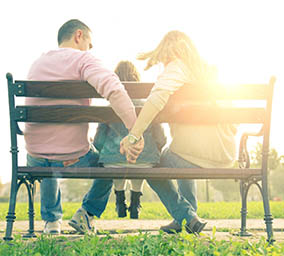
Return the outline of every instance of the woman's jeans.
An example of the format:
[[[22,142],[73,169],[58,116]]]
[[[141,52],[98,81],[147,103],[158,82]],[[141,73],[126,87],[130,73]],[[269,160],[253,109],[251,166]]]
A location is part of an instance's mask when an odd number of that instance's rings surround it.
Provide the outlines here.
[[[40,184],[41,210],[41,215],[43,220],[51,222],[61,219],[62,217],[61,193],[57,178],[43,178]],[[32,167],[63,167],[63,161],[50,160],[42,158],[35,158],[28,154],[27,157],[27,166]],[[79,161],[74,164],[68,167],[93,167],[97,166],[98,157],[98,153],[90,150],[87,154],[79,158]],[[58,178],[58,173],[56,173],[56,174]]]
[[[196,214],[197,206],[196,189],[195,180],[177,180],[178,190],[176,188],[172,180],[147,180],[147,181],[151,188],[155,191],[166,208],[173,218],[174,218],[180,225],[185,218],[189,223]],[[161,158],[160,167],[181,168],[199,168],[199,167],[185,160],[174,153],[169,149],[165,149],[162,154]]]

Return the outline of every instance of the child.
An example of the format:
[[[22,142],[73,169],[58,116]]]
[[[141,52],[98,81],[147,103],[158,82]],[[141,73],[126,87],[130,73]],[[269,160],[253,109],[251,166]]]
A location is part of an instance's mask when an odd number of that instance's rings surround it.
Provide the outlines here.
[[[130,167],[150,168],[158,164],[160,160],[160,153],[162,148],[166,143],[166,138],[163,129],[160,124],[155,124],[150,127],[144,132],[145,147],[139,158],[137,160],[136,164],[131,164],[127,163],[125,156],[119,153],[121,139],[128,134],[128,129],[121,123],[113,123],[111,124],[99,124],[97,130],[94,140],[94,145],[99,152],[100,152],[99,163],[105,167],[123,167],[132,168]],[[131,180],[131,196],[130,205],[128,209],[130,213],[130,218],[134,219],[138,219],[140,206],[140,198],[142,194],[142,190],[143,180],[134,179],[136,180]],[[116,210],[118,214],[118,217],[126,217],[127,213],[127,207],[125,201],[125,197],[126,179],[114,180],[114,186],[116,198]],[[119,77],[121,81],[140,81],[140,76],[135,67],[130,61],[120,61],[116,67],[115,72]],[[136,101],[132,102],[136,105],[141,105],[141,101]]]

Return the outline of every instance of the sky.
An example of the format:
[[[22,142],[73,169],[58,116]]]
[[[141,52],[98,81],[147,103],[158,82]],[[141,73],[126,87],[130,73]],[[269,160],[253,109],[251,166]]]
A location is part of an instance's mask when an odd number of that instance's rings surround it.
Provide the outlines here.
[[[5,74],[10,71],[16,80],[25,80],[31,63],[43,53],[57,47],[57,32],[60,26],[69,19],[77,18],[87,24],[92,30],[94,47],[91,51],[95,56],[101,59],[108,68],[113,69],[120,60],[130,60],[136,65],[141,74],[142,81],[153,82],[161,70],[159,66],[144,72],[145,63],[135,59],[139,52],[152,50],[168,31],[176,29],[187,33],[194,43],[204,59],[218,68],[220,81],[227,83],[267,83],[272,74],[277,78],[273,107],[271,134],[271,147],[275,148],[279,154],[284,155],[284,122],[281,117],[284,106],[283,98],[284,94],[283,84],[284,78],[284,38],[283,29],[284,19],[282,1],[240,0],[183,0],[170,1],[164,0],[83,0],[79,1],[67,0],[48,1],[34,0],[10,0],[0,2],[0,26],[2,35],[0,42],[0,80],[2,87],[0,98],[2,109],[2,122],[0,151],[2,158],[2,167],[0,173],[1,180],[5,183],[10,181],[11,173],[10,138],[7,89]],[[25,151],[22,137],[19,144],[20,152],[20,164],[25,165]]]

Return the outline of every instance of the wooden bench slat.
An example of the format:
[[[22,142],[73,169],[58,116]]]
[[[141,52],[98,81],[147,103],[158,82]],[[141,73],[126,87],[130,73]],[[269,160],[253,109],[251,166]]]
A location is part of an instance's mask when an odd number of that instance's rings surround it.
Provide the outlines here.
[[[218,100],[227,99],[236,100],[240,99],[253,100],[257,100],[266,99],[269,89],[267,84],[247,84],[235,86],[227,86],[217,84],[219,85],[195,85],[185,86],[175,93],[177,95],[172,97],[174,99],[175,97],[183,99],[197,100],[220,99]],[[38,97],[65,98],[102,98],[91,85],[84,81],[24,81],[18,80],[14,82],[16,87],[20,86],[20,90],[15,90],[16,93],[20,91],[17,96]],[[131,98],[141,99],[145,98],[149,95],[154,83],[123,82],[124,85],[128,93]]]
[[[102,178],[111,179],[115,178],[138,179],[185,179],[183,178],[190,179],[246,179],[250,177],[261,177],[262,171],[261,169],[252,169],[214,168],[206,168],[202,169],[198,168],[127,168],[110,168],[94,167],[72,168],[64,167],[60,168],[52,167],[19,167],[17,172],[21,175],[29,175],[33,177],[46,178]]]
[[[156,123],[164,123],[168,122],[175,123],[205,124],[228,123],[264,123],[265,111],[263,108],[223,108],[213,107],[191,106],[185,106],[177,108],[169,105],[162,111],[158,114],[154,121]],[[17,114],[15,118],[16,121],[25,122],[39,122],[62,123],[67,122],[71,123],[86,122],[99,122],[104,123],[121,122],[120,118],[115,113],[110,107],[86,106],[77,106],[69,105],[61,106],[55,105],[57,106],[23,106],[17,107]],[[141,107],[137,107],[135,111],[139,114]]]

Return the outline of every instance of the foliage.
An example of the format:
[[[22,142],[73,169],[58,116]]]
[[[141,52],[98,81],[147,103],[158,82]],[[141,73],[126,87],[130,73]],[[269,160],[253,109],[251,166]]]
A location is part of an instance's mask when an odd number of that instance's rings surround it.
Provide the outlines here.
[[[223,200],[227,202],[232,201],[240,201],[240,194],[239,181],[236,182],[235,180],[209,180],[209,184],[212,185],[210,186],[221,193],[223,197]],[[210,193],[209,193],[210,195],[212,194]]]
[[[283,187],[284,175],[284,167],[280,167],[282,168],[278,168],[275,170],[270,171],[269,179],[270,189],[270,194],[272,199],[275,200],[284,200],[284,191]]]
[[[102,256],[117,255],[125,255],[132,256],[136,255],[153,256],[170,255],[205,256],[210,255],[214,256],[221,255],[283,255],[284,251],[284,242],[276,243],[271,247],[262,237],[259,241],[253,242],[246,240],[236,240],[230,239],[229,241],[221,240],[217,240],[213,231],[212,237],[208,236],[203,236],[197,237],[184,232],[176,235],[167,235],[161,232],[156,235],[152,235],[148,233],[140,233],[136,235],[121,236],[117,238],[107,235],[102,237],[96,236],[85,236],[74,241],[63,237],[56,237],[42,236],[33,241],[32,240],[26,241],[18,237],[14,241],[7,243],[0,240],[0,255],[21,256],[27,255],[34,256],[48,256],[55,255],[59,256],[88,255],[98,255]]]
[[[236,219],[240,218],[241,202],[201,202],[198,206],[198,214],[201,218],[210,219]],[[158,219],[171,219],[164,206],[159,202],[142,202],[142,208],[140,216],[141,219],[147,219],[151,220]],[[248,218],[254,218],[263,219],[263,207],[262,202],[248,202]],[[63,219],[66,220],[70,219],[76,211],[81,205],[81,203],[71,203],[63,203]],[[16,208],[16,220],[28,220],[28,203],[17,203]],[[284,218],[284,202],[272,202],[270,204],[273,217],[278,218]],[[107,220],[118,219],[117,215],[115,211],[115,203],[109,203],[105,211],[101,217],[101,219]],[[4,221],[6,217],[8,210],[8,203],[0,203],[0,220]],[[35,220],[41,220],[40,213],[40,207],[39,203],[35,203]]]
[[[268,166],[270,170],[274,170],[282,163],[284,156],[279,156],[277,151],[273,148],[271,148],[269,152],[268,161]],[[258,142],[254,150],[251,151],[251,161],[252,165],[258,168],[262,167],[261,166],[262,158],[262,144]]]

